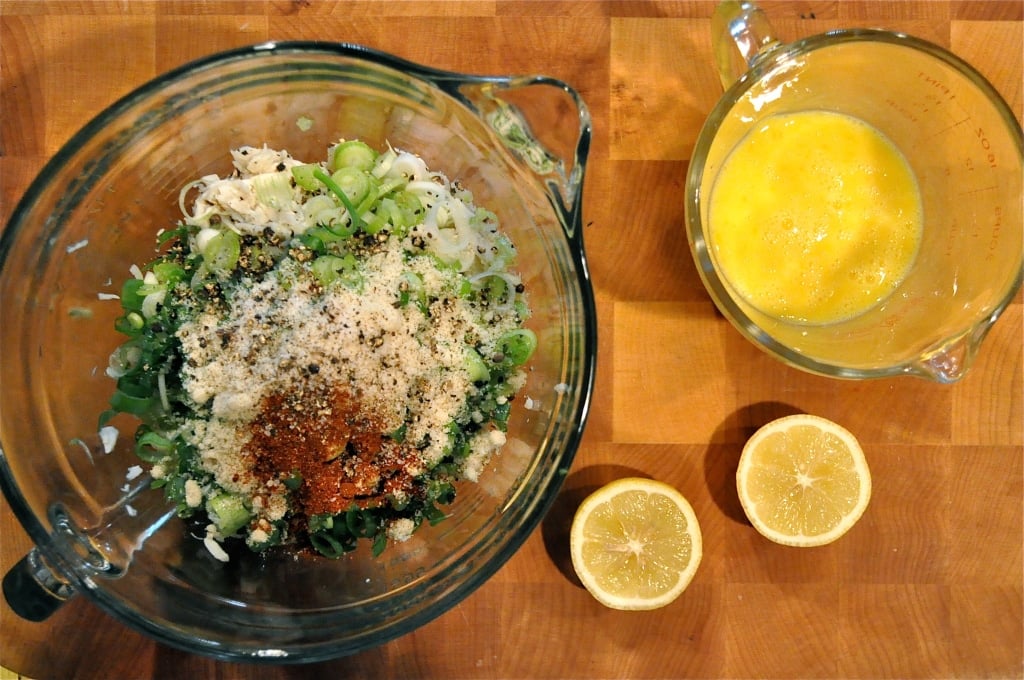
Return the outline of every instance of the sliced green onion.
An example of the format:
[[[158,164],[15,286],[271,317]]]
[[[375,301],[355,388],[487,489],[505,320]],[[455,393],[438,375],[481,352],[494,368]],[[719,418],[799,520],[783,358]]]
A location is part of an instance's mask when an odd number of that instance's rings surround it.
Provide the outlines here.
[[[299,238],[299,240],[303,246],[316,253],[322,253],[326,252],[325,243],[316,232],[316,228],[305,231]]]
[[[356,258],[351,254],[340,256],[324,254],[314,259],[311,266],[313,273],[320,285],[326,287],[338,280],[344,283],[351,285],[359,282],[359,277]]]
[[[136,377],[127,375],[118,379],[117,384],[117,390],[133,397],[144,397],[148,396],[154,392],[154,386],[150,377],[145,375]]]
[[[376,190],[379,183],[371,175],[355,168],[345,167],[334,172],[331,177],[352,203],[358,208],[366,204],[367,209],[377,198]]]
[[[491,276],[487,278],[487,284],[485,288],[487,299],[496,304],[501,304],[512,292],[506,280],[500,276]]]
[[[140,340],[136,338],[123,343],[112,352],[108,360],[108,375],[117,378],[138,373],[142,365],[143,349],[140,345]]]
[[[177,228],[161,231],[157,237],[157,243],[162,246],[173,240],[187,238],[188,234],[188,228],[183,224],[179,224]]]
[[[117,411],[133,415],[140,416],[147,414],[153,410],[159,400],[153,396],[143,397],[130,395],[121,390],[117,390],[110,398],[109,402],[112,408]]]
[[[531,330],[523,328],[511,331],[500,337],[497,343],[497,349],[504,357],[504,361],[514,366],[519,366],[526,363],[537,347],[537,337]]]
[[[159,283],[165,286],[172,286],[183,280],[186,275],[186,270],[181,266],[174,262],[159,262],[153,265],[152,270]]]
[[[357,538],[364,537],[371,537],[376,534],[378,526],[377,520],[373,513],[372,509],[361,509],[353,505],[345,514],[345,524],[352,536]]]
[[[334,516],[328,513],[311,515],[308,519],[308,530],[313,533],[332,530],[334,523]]]
[[[424,505],[422,512],[424,518],[432,525],[436,525],[445,519],[445,513],[430,503]]]
[[[370,171],[374,166],[378,155],[367,143],[357,140],[350,140],[338,144],[333,150],[331,161],[332,170],[343,168],[354,168],[364,171]]]
[[[257,200],[271,208],[278,209],[292,202],[294,198],[291,182],[293,174],[286,171],[259,174],[252,177],[252,184]]]
[[[240,237],[233,231],[225,230],[212,237],[202,250],[203,259],[211,271],[222,274],[227,274],[234,270],[238,263],[241,251],[241,244]]]
[[[406,423],[404,423],[394,430],[385,435],[392,440],[398,443],[404,443],[406,436],[407,431],[407,427]]]
[[[379,188],[378,186],[379,195],[383,196],[387,195],[396,190],[404,187],[408,184],[408,180],[403,177],[392,177],[381,180],[375,172],[370,172],[374,177],[379,179],[380,183]]]
[[[320,166],[316,164],[304,164],[291,167],[292,176],[295,180],[297,185],[308,191],[315,191],[319,189],[320,185],[314,174],[315,169]]]
[[[383,531],[379,531],[374,538],[372,546],[372,553],[375,558],[381,555],[386,548],[387,544],[387,534]]]
[[[312,545],[319,553],[329,558],[337,558],[354,548],[354,542],[350,545],[344,544],[336,539],[330,533],[311,533],[309,537]]]
[[[343,189],[321,168],[317,167],[314,171],[314,176],[318,179],[342,202],[349,214],[351,220],[357,229],[361,229],[363,225],[363,221],[358,214],[355,207]]]
[[[363,230],[367,233],[376,233],[386,228],[389,232],[401,237],[407,233],[409,228],[418,222],[423,210],[422,205],[416,196],[408,192],[399,192],[392,197],[384,197],[379,200],[374,217]]]
[[[471,381],[475,383],[480,382],[487,382],[490,377],[490,373],[485,363],[482,358],[474,348],[467,347],[464,356],[463,364],[469,375]]]
[[[243,498],[237,495],[228,493],[221,493],[209,499],[206,504],[206,509],[211,519],[222,535],[229,536],[248,523],[251,518],[251,512],[246,508]]]
[[[388,215],[383,210],[378,210],[369,221],[364,224],[363,229],[364,233],[371,234],[377,234],[386,229],[390,230],[391,223]],[[389,199],[383,199],[385,202]]]
[[[126,280],[121,289],[120,298],[122,308],[128,311],[140,311],[145,294],[139,292],[145,284],[143,279],[131,278]]]
[[[351,237],[354,232],[350,225],[339,223],[335,226],[319,225],[307,230],[300,238],[301,242],[313,251],[320,253],[325,253],[327,244],[339,242],[343,241]]]
[[[401,216],[401,226],[410,227],[420,222],[425,210],[420,198],[414,193],[407,191],[400,191],[393,194],[393,199],[398,210]]]
[[[147,431],[137,438],[135,450],[137,456],[141,459],[147,462],[156,462],[164,458],[169,454],[174,452],[174,442],[153,431]]]
[[[327,222],[326,216],[331,215],[334,211],[338,211],[337,203],[335,199],[328,195],[317,194],[310,197],[302,206],[302,212],[305,219],[310,226],[314,224]],[[320,186],[319,179],[316,186]]]
[[[107,425],[112,419],[118,415],[118,411],[114,409],[107,409],[100,413],[97,423],[97,429],[100,429]]]
[[[502,431],[507,431],[508,421],[511,411],[511,402],[506,400],[501,403],[497,403],[490,412],[490,416],[497,427]]]

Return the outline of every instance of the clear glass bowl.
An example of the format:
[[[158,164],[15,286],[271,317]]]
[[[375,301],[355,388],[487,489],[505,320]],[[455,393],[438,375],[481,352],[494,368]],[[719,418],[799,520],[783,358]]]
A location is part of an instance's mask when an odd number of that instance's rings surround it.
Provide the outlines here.
[[[565,84],[545,77],[480,77],[436,71],[361,47],[326,43],[274,43],[227,52],[179,68],[139,88],[91,121],[49,162],[21,200],[0,240],[0,482],[12,508],[37,546],[4,580],[5,595],[18,613],[42,620],[65,598],[81,592],[118,619],[172,646],[225,659],[307,662],[349,654],[403,635],[451,608],[495,573],[538,525],[570,468],[584,426],[594,377],[596,334],[594,304],[582,246],[581,195],[591,122],[580,96]],[[446,520],[373,558],[366,546],[338,560],[278,554],[261,557],[237,550],[227,564],[215,560],[144,477],[128,481],[134,422],[117,420],[121,436],[106,454],[96,424],[115,385],[104,373],[109,353],[121,340],[112,327],[121,305],[106,296],[116,292],[132,266],[152,256],[156,230],[176,224],[180,188],[193,177],[230,171],[229,149],[246,144],[288,149],[298,159],[318,160],[340,136],[410,150],[473,191],[476,202],[496,212],[517,246],[539,344],[523,395],[513,406],[507,445],[475,484],[462,484]]]

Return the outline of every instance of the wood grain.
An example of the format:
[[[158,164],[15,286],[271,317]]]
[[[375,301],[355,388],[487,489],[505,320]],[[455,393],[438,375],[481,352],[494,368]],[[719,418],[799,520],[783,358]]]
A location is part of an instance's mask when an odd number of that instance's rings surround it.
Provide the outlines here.
[[[362,654],[315,666],[290,668],[226,664],[172,650],[131,631],[80,597],[42,625],[23,622],[0,603],[0,665],[31,678],[177,678],[418,677],[431,678],[1024,678],[1022,563],[1024,525],[1022,303],[1019,295],[989,336],[973,371],[950,388],[906,378],[853,384],[806,375],[776,362],[741,338],[715,311],[696,276],[683,233],[683,180],[699,127],[720,92],[710,55],[711,0],[330,2],[314,0],[0,0],[0,219],[5,220],[41,165],[85,122],[117,98],[160,72],[216,50],[273,39],[325,39],[361,43],[442,68],[481,73],[543,73],[568,81],[582,93],[594,116],[594,139],[586,186],[586,239],[600,315],[599,371],[590,424],[565,488],[540,528],[497,575],[459,606],[412,634]],[[796,410],[840,420],[863,442],[876,483],[872,503],[858,526],[834,545],[808,551],[767,544],[744,520],[732,481],[740,448],[756,426]],[[685,596],[661,611],[638,614],[605,610],[586,593],[572,574],[567,551],[568,526],[577,503],[594,487],[627,474],[647,475],[675,484],[691,501],[704,529],[706,557]],[[792,0],[763,3],[784,40],[839,27],[875,26],[912,33],[952,49],[977,66],[1021,116],[1024,3],[1009,1]],[[0,569],[7,570],[31,545],[5,502],[0,505]]]

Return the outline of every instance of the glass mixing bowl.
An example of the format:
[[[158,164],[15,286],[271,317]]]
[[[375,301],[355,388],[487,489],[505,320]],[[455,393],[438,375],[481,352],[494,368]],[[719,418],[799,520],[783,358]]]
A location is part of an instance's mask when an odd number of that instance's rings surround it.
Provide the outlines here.
[[[346,655],[405,634],[454,606],[490,577],[522,545],[549,507],[570,467],[583,430],[594,378],[596,335],[594,304],[582,245],[581,191],[590,136],[590,116],[576,91],[547,77],[480,77],[433,70],[358,46],[316,43],[270,43],[216,55],[174,70],[129,94],[89,123],[48,163],[19,203],[0,241],[0,485],[36,547],[6,575],[3,589],[13,609],[26,618],[42,620],[67,598],[81,592],[124,623],[178,648],[225,659],[305,662]],[[152,257],[157,230],[177,223],[179,189],[202,174],[230,172],[230,149],[248,144],[289,150],[297,159],[316,160],[341,136],[412,151],[472,191],[477,203],[494,211],[516,244],[538,343],[526,387],[512,409],[507,444],[474,484],[462,484],[446,520],[373,557],[366,545],[339,559],[238,551],[227,564],[215,560],[144,476],[132,480],[134,423],[119,415],[119,436],[111,451],[97,428],[115,383],[104,374],[109,354],[121,339],[112,326],[121,306],[112,297],[133,266]]]

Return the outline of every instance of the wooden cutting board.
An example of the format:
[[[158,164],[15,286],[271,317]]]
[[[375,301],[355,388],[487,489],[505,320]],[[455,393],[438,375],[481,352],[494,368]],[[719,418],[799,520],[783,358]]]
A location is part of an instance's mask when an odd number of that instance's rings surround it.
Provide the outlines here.
[[[822,379],[785,367],[746,343],[714,310],[698,279],[683,236],[683,177],[700,125],[721,91],[710,61],[710,1],[446,1],[332,2],[313,0],[116,1],[0,0],[0,215],[4,221],[36,172],[74,131],[114,99],[166,69],[216,50],[274,39],[324,39],[361,43],[436,67],[477,73],[544,73],[579,89],[594,114],[594,139],[586,185],[586,241],[598,303],[600,339],[598,380],[588,430],[562,494],[542,526],[496,576],[460,605],[412,634],[356,656],[301,669],[224,664],[169,649],[131,631],[80,597],[41,625],[21,621],[0,603],[0,666],[38,680],[53,678],[208,678],[380,677],[493,678],[1022,678],[1022,487],[1022,305],[1020,295],[992,331],[970,376],[951,388],[909,378],[857,383]],[[875,490],[869,511],[849,535],[831,546],[808,551],[775,546],[760,538],[743,518],[731,479],[742,443],[759,424],[791,410],[817,413],[843,423],[862,440],[873,472]],[[705,530],[705,559],[690,589],[672,605],[656,612],[626,613],[603,609],[576,582],[567,558],[567,525],[585,492],[626,473],[651,476],[673,484],[691,500]],[[1020,117],[1022,106],[1022,2],[793,0],[763,4],[785,40],[838,27],[873,26],[908,32],[950,48],[972,63],[995,84]],[[31,545],[5,502],[0,505],[0,569],[7,571]]]

